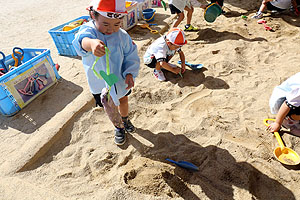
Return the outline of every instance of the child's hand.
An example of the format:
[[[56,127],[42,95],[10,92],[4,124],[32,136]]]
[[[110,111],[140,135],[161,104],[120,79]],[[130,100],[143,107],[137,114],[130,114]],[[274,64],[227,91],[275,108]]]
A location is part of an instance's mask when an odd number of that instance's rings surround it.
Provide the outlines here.
[[[182,75],[186,70],[186,69],[185,65],[182,65],[181,70]]]
[[[268,131],[273,132],[278,132],[281,126],[279,123],[275,122],[271,124],[270,124],[267,129]]]
[[[98,57],[101,57],[105,55],[105,46],[104,42],[98,39],[93,39],[91,42],[91,49],[93,54]]]
[[[173,68],[173,73],[178,74],[181,72],[181,68],[177,67],[175,68]]]
[[[129,90],[130,88],[134,87],[134,82],[133,78],[131,74],[127,74],[126,76],[125,83],[129,86],[125,89]]]

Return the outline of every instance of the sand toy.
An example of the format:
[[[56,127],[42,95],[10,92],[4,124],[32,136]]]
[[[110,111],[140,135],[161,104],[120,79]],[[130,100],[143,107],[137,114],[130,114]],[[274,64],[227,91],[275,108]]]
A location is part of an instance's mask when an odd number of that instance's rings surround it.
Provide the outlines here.
[[[145,23],[147,24],[143,24],[139,26],[142,28],[146,28],[149,29],[152,34],[158,34],[158,31],[156,30],[151,29],[149,26],[149,24]]]
[[[274,132],[274,134],[280,146],[276,148],[275,149],[273,153],[274,153],[274,155],[278,161],[286,165],[298,165],[300,162],[300,158],[298,154],[296,152],[289,148],[284,146],[283,142],[278,132]],[[265,118],[264,123],[266,126],[270,126],[269,125],[268,121],[276,121],[273,119],[266,119]]]
[[[262,20],[258,20],[257,23],[259,24],[263,24],[265,30],[273,31],[271,30],[273,29],[266,24],[268,22],[266,20],[260,19]]]
[[[186,61],[185,60],[185,65],[189,66],[190,68],[195,70],[200,69],[204,66],[201,64],[193,64],[189,63]],[[181,61],[178,61],[178,64],[181,64]]]
[[[194,171],[199,171],[199,168],[193,164],[189,162],[185,161],[179,161],[177,162],[168,158],[166,160],[171,162],[175,164],[180,167]]]

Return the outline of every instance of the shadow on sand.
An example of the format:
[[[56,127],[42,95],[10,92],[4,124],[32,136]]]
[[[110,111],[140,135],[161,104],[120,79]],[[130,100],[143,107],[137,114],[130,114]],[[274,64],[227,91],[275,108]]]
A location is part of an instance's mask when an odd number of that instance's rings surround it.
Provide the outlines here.
[[[294,200],[295,198],[292,192],[279,182],[269,177],[258,170],[250,164],[246,162],[237,162],[233,156],[226,150],[213,145],[202,147],[197,143],[192,141],[182,134],[176,135],[170,132],[162,132],[155,134],[148,130],[137,129],[136,133],[153,144],[151,147],[145,145],[129,134],[128,142],[125,146],[131,145],[144,157],[154,160],[171,164],[164,159],[169,158],[176,160],[184,160],[193,163],[200,168],[198,172],[193,172],[177,167],[175,168],[174,175],[167,171],[162,171],[162,176],[164,180],[173,190],[176,193],[184,199],[201,199],[185,184],[198,185],[209,199],[234,199],[234,190],[233,186],[247,190],[254,198],[263,200],[268,199],[275,199],[273,200],[285,199]]]
[[[174,84],[178,84],[179,87],[193,86],[196,87],[202,84],[207,88],[210,89],[227,89],[231,88],[229,86],[224,80],[210,76],[206,76],[203,72],[207,70],[208,69],[204,67],[198,70],[186,70],[182,79],[180,76],[166,70],[164,70],[164,73],[168,81],[169,81]]]
[[[226,40],[242,40],[250,42],[263,41],[267,41],[266,39],[261,37],[257,37],[252,39],[246,38],[241,35],[240,34],[227,31],[219,32],[211,28],[205,28],[207,29],[203,29],[198,32],[198,37],[194,39],[191,39],[191,41],[199,41],[203,40],[204,42],[204,44],[211,44],[220,42]]]
[[[0,129],[4,130],[10,127],[19,131],[26,134],[30,134],[34,132],[38,129],[54,116],[54,115],[62,110],[78,96],[83,90],[83,88],[69,81],[62,78],[60,79],[58,84],[54,85],[38,97],[32,102],[15,115],[11,117],[0,116]]]

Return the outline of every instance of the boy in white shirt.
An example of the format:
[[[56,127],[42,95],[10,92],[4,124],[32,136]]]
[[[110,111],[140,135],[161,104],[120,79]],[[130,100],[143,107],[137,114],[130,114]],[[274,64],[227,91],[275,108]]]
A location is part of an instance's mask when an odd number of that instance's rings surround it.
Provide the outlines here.
[[[163,36],[154,41],[148,48],[144,55],[144,64],[151,68],[154,68],[154,77],[160,81],[165,81],[166,79],[161,69],[163,68],[176,74],[183,73],[185,72],[185,56],[181,48],[181,47],[187,43],[184,32],[178,28],[172,28],[167,34],[166,36]],[[177,51],[180,55],[181,65],[181,69],[175,65],[168,63],[173,56]]]

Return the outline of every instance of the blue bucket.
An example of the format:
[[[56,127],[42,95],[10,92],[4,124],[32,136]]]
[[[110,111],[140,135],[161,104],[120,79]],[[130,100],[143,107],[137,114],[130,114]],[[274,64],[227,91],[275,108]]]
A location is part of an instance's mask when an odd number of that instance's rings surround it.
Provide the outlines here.
[[[150,22],[154,21],[155,11],[156,13],[155,9],[150,8],[148,9],[143,10],[142,14],[143,12],[143,18],[146,22]]]

